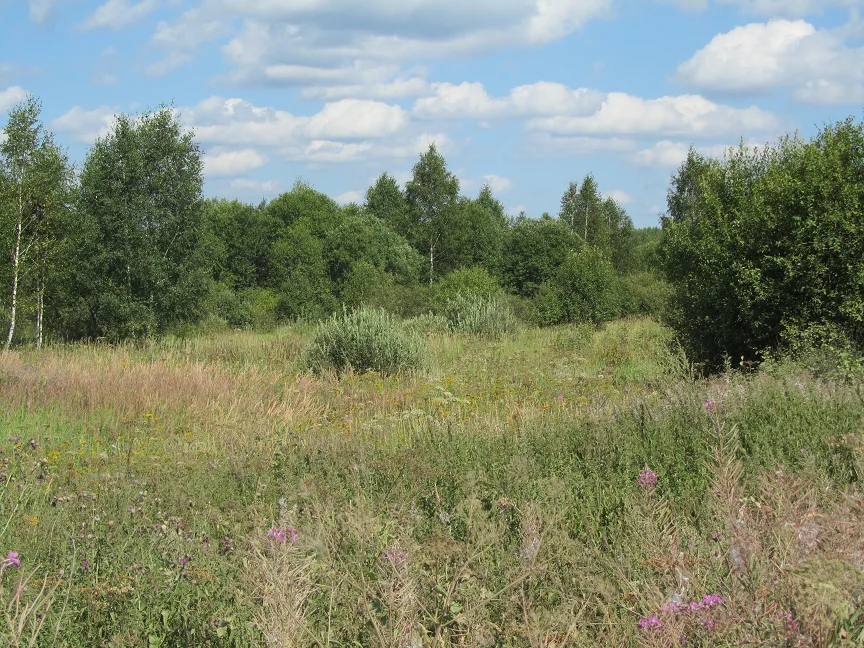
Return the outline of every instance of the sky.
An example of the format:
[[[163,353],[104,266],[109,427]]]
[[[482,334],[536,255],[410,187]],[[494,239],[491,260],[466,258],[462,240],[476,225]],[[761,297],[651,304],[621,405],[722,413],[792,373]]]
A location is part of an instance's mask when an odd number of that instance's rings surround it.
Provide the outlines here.
[[[670,179],[691,147],[719,158],[730,145],[761,146],[791,132],[809,138],[823,126],[859,114],[864,100],[864,22],[860,0],[0,0],[0,119],[30,92],[43,102],[42,120],[79,168],[95,139],[109,134],[115,114],[135,115],[173,105],[183,125],[193,129],[204,154],[205,194],[256,203],[288,190],[300,178],[343,203],[362,202],[366,190],[385,170],[404,184],[421,154],[434,142],[461,183],[463,195],[476,195],[487,182],[509,213],[556,214],[567,186],[593,172],[602,193],[618,200],[639,227],[658,225]]]

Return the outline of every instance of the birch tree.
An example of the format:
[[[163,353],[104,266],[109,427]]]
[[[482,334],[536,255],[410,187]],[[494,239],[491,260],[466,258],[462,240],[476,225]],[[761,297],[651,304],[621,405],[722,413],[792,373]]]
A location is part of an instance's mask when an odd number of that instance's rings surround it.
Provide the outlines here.
[[[447,170],[444,158],[433,143],[414,167],[412,178],[407,184],[405,193],[410,212],[416,224],[417,238],[416,244],[419,249],[428,254],[429,266],[428,278],[430,285],[434,279],[437,248],[442,238],[453,225],[451,217],[457,204],[460,185],[458,178]]]
[[[51,233],[50,218],[55,212],[63,185],[71,178],[66,157],[54,143],[52,134],[45,130],[40,120],[41,103],[31,95],[10,111],[7,124],[4,129],[5,140],[0,145],[0,172],[3,176],[2,191],[6,230],[11,233],[9,252],[11,264],[11,278],[8,326],[5,343],[6,350],[11,346],[15,330],[20,299],[21,279],[32,251],[36,250],[40,265],[36,282],[37,328],[37,344],[41,345],[44,307],[44,290]]]

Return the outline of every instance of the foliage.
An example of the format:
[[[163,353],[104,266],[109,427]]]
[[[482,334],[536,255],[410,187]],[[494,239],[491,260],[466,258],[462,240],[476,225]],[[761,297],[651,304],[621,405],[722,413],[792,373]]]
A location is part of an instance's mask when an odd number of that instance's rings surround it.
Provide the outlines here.
[[[376,181],[367,191],[364,204],[366,211],[383,221],[393,231],[409,241],[414,240],[414,225],[411,220],[404,193],[394,178],[386,173],[382,173]]]
[[[476,266],[468,268],[462,268],[452,271],[432,286],[434,293],[432,301],[439,308],[445,304],[448,300],[460,293],[470,293],[485,300],[502,295],[502,290],[494,276],[486,268]]]
[[[206,288],[207,266],[199,254],[199,242],[202,226],[202,166],[200,150],[191,133],[184,131],[169,109],[165,109],[134,119],[120,114],[109,136],[99,139],[88,154],[80,178],[81,191],[78,207],[82,220],[76,243],[76,255],[67,300],[81,305],[77,318],[69,317],[64,323],[67,334],[76,337],[138,338],[161,334],[174,324],[198,319]]]
[[[350,369],[359,373],[374,371],[384,375],[398,374],[420,368],[422,361],[422,350],[418,340],[406,332],[399,321],[383,309],[362,308],[352,311],[345,311],[340,315],[336,315],[319,326],[308,355],[308,365],[317,372],[333,369],[340,372]]]
[[[429,283],[433,282],[436,275],[435,265],[439,247],[451,231],[455,224],[455,209],[457,204],[459,191],[459,180],[446,168],[446,162],[433,143],[414,166],[411,179],[406,185],[405,197],[413,224],[415,246],[428,259],[427,272]]]
[[[66,156],[53,141],[53,134],[45,130],[40,120],[41,104],[32,94],[11,109],[0,146],[0,225],[3,233],[2,240],[9,253],[9,316],[5,347],[9,348],[13,339],[21,296],[21,282],[30,274],[37,320],[37,346],[41,345],[45,295],[47,283],[56,281],[57,264],[61,263],[60,244],[69,210],[73,175]]]
[[[641,273],[615,277],[611,288],[615,314],[620,317],[631,315],[645,315],[650,316],[661,321],[665,315],[668,303],[672,296],[672,286],[660,276],[649,271]]]
[[[529,297],[535,295],[542,284],[554,276],[560,266],[572,251],[579,247],[579,240],[575,233],[562,221],[549,218],[533,219],[521,218],[516,221],[507,234],[504,244],[502,270],[503,284],[517,294]]]
[[[501,335],[514,332],[518,326],[517,319],[506,301],[499,295],[482,296],[474,293],[470,292],[459,292],[447,299],[442,310],[444,317],[448,320],[451,330],[455,332],[462,332],[491,337],[497,337]]]
[[[598,322],[609,320],[615,316],[615,304],[613,291],[615,279],[614,269],[608,259],[599,249],[591,247],[583,247],[579,251],[572,253],[560,267],[554,279],[543,284],[535,300],[537,322],[544,325],[589,321]]]
[[[858,174],[864,159],[864,129],[852,119],[823,128],[810,142],[788,137],[762,150],[732,149],[724,160],[706,159],[692,150],[675,177],[669,193],[669,216],[665,222],[661,258],[669,280],[675,285],[676,294],[670,320],[681,333],[694,358],[716,365],[726,356],[737,362],[742,357],[759,358],[765,350],[798,350],[823,343],[860,345],[864,338],[864,229],[861,216],[864,196]]]

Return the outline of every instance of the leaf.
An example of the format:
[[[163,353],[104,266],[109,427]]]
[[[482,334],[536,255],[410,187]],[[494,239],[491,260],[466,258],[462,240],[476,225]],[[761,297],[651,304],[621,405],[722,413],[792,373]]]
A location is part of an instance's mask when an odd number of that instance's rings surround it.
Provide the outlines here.
[[[219,638],[223,638],[228,635],[229,630],[227,626],[221,626],[217,628],[216,633]]]

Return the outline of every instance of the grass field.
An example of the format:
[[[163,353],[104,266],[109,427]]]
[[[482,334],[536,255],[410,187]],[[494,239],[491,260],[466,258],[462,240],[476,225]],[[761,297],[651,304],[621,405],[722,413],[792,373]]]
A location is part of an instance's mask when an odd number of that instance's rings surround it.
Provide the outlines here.
[[[303,359],[314,329],[300,325],[265,334],[236,332],[126,346],[61,346],[0,354],[0,558],[10,552],[0,575],[4,640],[23,646],[606,646],[859,646],[864,642],[864,396],[860,385],[821,378],[793,364],[702,379],[692,373],[668,330],[649,320],[625,320],[605,326],[527,329],[496,339],[438,333],[428,334],[426,368],[400,377],[305,373]]]

